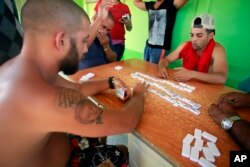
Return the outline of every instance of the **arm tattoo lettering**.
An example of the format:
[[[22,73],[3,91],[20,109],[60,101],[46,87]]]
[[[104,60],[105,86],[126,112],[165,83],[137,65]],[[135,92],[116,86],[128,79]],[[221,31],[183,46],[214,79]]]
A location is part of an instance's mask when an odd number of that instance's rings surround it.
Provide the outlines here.
[[[58,99],[58,103],[59,107],[66,108],[75,107],[75,119],[79,122],[84,124],[88,124],[96,122],[96,124],[101,124],[104,122],[102,121],[103,115],[103,108],[98,105],[95,104],[85,96],[79,92],[75,90],[71,89],[64,88],[59,91]]]

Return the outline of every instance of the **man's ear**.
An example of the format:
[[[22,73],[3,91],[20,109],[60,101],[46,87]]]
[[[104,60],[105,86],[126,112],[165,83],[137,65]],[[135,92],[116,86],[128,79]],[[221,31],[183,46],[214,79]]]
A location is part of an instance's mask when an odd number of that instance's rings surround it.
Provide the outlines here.
[[[56,44],[56,47],[58,51],[64,51],[62,52],[68,51],[68,50],[70,46],[70,38],[68,34],[64,32],[61,31],[57,33],[56,36],[56,42],[55,40]]]
[[[210,32],[208,36],[210,40],[211,39],[214,37],[214,32],[211,32],[211,34]]]

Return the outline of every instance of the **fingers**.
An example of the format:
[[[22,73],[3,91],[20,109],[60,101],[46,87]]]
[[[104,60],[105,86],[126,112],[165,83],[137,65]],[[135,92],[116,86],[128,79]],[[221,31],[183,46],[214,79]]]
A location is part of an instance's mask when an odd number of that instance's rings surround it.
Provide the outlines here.
[[[157,77],[168,79],[169,77],[167,71],[167,69],[165,68],[161,68],[163,69],[159,69],[159,71],[157,75],[159,76]]]
[[[227,94],[223,94],[219,97],[218,102],[218,104],[220,104],[226,101],[226,97],[229,96]]]
[[[209,108],[208,109],[208,113],[210,116],[214,114],[215,110],[219,107],[215,104],[211,104]]]

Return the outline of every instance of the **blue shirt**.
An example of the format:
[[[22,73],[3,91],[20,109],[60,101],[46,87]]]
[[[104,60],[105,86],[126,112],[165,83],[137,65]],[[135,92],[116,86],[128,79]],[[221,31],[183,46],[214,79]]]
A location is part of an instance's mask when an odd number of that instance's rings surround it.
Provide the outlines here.
[[[79,70],[88,68],[101,65],[106,64],[110,62],[107,58],[105,53],[97,37],[91,45],[88,50],[88,52],[85,57],[80,62],[79,66]],[[112,44],[112,41],[109,35],[108,34],[109,40],[109,45],[112,50],[114,50],[114,48]]]

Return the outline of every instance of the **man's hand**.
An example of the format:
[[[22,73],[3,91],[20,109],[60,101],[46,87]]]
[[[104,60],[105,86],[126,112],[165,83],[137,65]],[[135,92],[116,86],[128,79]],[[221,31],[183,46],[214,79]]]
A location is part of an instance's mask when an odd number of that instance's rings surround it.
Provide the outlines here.
[[[115,88],[115,89],[122,88],[125,92],[125,96],[123,100],[125,101],[126,100],[130,98],[131,96],[131,92],[129,88],[122,80],[118,78],[114,78],[113,81]]]
[[[114,0],[102,0],[102,1],[99,7],[98,8],[97,17],[103,19],[101,20],[105,20],[108,16],[108,9],[114,5]]]
[[[223,94],[219,97],[218,104],[224,103],[228,103],[232,105],[232,106],[237,108],[238,107],[245,107],[250,106],[250,95],[245,93],[239,92],[229,92],[231,93],[227,93]]]
[[[97,35],[98,41],[99,39],[100,45],[104,48],[106,48],[109,44],[109,39],[106,33],[101,31],[98,31]]]
[[[214,121],[220,124],[223,119],[227,117],[234,116],[238,115],[237,112],[235,112],[233,108],[230,104],[226,103],[222,103],[219,105],[213,104],[209,107],[208,112],[210,116],[211,116]]]
[[[174,73],[173,77],[176,81],[180,82],[184,81],[184,82],[189,80],[192,79],[192,71],[182,67],[177,69],[179,70],[178,71]]]
[[[168,60],[163,59],[161,60],[160,61],[158,67],[158,75],[157,73],[158,77],[168,79],[169,77],[166,66],[166,61]]]
[[[144,94],[142,95],[146,96],[148,88],[149,88],[149,84],[148,86],[145,82],[141,83],[138,83],[134,86],[132,90],[133,90],[132,94],[134,95],[139,94]]]

